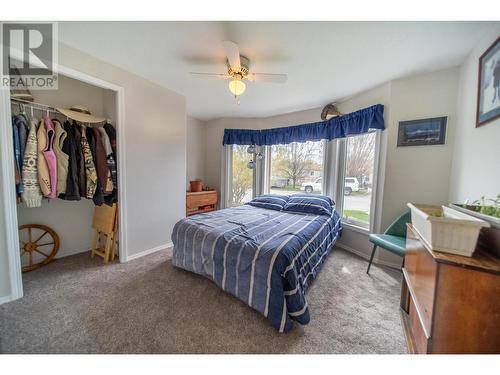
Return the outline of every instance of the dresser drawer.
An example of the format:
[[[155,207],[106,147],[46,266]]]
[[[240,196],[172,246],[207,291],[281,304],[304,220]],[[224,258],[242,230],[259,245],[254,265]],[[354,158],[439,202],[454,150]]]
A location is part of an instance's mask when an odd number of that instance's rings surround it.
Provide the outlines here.
[[[422,321],[423,327],[428,336],[431,336],[432,324],[432,319],[437,276],[438,265],[420,241],[412,238],[410,229],[408,231],[405,260],[405,271],[408,287],[411,292],[413,298],[414,308],[418,308]]]
[[[429,341],[430,341],[425,332],[420,318],[417,310],[414,303],[413,298],[410,297],[409,306],[408,317],[410,324],[414,342],[415,347],[418,354],[425,354],[429,352]]]
[[[200,206],[215,204],[216,204],[217,200],[217,194],[214,190],[214,192],[201,193],[197,194],[192,194],[194,195],[188,194],[186,197],[186,205],[187,209],[194,209],[199,207]]]

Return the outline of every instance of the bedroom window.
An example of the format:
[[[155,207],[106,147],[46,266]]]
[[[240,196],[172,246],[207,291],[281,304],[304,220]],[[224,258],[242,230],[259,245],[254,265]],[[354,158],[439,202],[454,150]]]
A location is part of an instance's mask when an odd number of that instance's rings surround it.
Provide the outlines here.
[[[268,165],[268,187],[267,192],[273,194],[295,194],[300,193],[323,194],[324,146],[324,141],[319,141],[315,142],[310,141],[302,143],[292,143],[284,145],[275,145],[269,146],[268,151],[269,164]]]
[[[253,161],[253,155],[248,153],[247,150],[248,146],[242,145],[231,145],[231,165],[230,169],[231,173],[229,192],[230,192],[228,202],[229,206],[237,206],[248,202],[253,199],[254,193],[254,183],[255,169],[251,169],[247,166],[250,161]]]
[[[370,228],[372,209],[372,195],[376,161],[376,153],[377,133],[374,132],[347,138],[343,141],[345,145],[345,152],[344,156],[345,164],[343,173],[344,185],[340,194],[342,195],[342,213],[343,221],[366,229]]]

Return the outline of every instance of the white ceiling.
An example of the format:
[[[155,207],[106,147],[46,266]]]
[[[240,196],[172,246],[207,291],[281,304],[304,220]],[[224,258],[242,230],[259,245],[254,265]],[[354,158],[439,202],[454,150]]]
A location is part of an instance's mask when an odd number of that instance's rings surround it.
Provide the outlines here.
[[[222,117],[262,117],[316,107],[345,98],[390,80],[412,74],[459,65],[493,23],[484,22],[92,22],[60,22],[59,31],[61,41],[106,61],[142,76],[186,96],[188,114],[201,119],[210,119]],[[287,84],[249,83],[239,106],[229,92],[226,81],[196,79],[188,75],[190,71],[225,73],[224,54],[221,44],[225,39],[239,43],[241,54],[250,58],[252,72],[288,73]]]

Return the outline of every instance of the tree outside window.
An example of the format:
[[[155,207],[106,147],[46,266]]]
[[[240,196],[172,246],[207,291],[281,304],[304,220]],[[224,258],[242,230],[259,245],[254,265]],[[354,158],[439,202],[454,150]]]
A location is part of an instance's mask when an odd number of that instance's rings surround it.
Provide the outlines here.
[[[322,193],[323,161],[323,151],[324,145],[322,141],[316,142],[293,143],[284,145],[274,145],[270,147],[271,153],[270,192],[274,194],[291,194],[300,192],[317,193]]]
[[[241,205],[251,200],[253,191],[253,170],[247,167],[248,162],[252,159],[252,155],[247,152],[247,146],[241,145],[232,145],[232,188],[231,205]]]
[[[363,227],[368,228],[370,220],[370,211],[372,195],[372,184],[374,169],[375,153],[376,133],[370,133],[346,138],[346,152],[345,175],[343,203],[343,218],[347,221]]]

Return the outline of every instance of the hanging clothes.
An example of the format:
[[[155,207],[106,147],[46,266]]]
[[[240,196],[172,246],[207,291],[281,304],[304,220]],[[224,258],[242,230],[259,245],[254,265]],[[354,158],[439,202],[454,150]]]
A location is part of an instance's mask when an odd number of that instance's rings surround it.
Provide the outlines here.
[[[53,199],[57,197],[57,161],[55,153],[53,147],[55,136],[54,125],[49,117],[45,117],[44,122],[46,129],[46,134],[47,140],[45,149],[43,150],[43,154],[46,161],[49,172],[50,183],[51,191],[47,196],[49,199]]]
[[[93,198],[96,191],[97,185],[98,180],[94,162],[94,158],[87,138],[89,133],[87,128],[83,124],[81,127],[81,142],[85,164],[86,188],[85,197],[89,199]]]
[[[107,123],[103,126],[103,127],[110,141],[111,147],[112,147],[114,160],[117,161],[116,146],[117,148],[116,139],[116,130],[111,124]]]
[[[17,127],[18,127],[20,146],[21,154],[21,158],[23,158],[24,157],[25,147],[27,140],[29,129],[27,117],[23,114],[18,114],[20,115],[15,116],[14,122],[15,122]]]
[[[65,121],[63,127],[66,134],[62,147],[63,152],[68,156],[68,169],[66,183],[66,188],[64,193],[61,193],[60,198],[66,200],[79,201],[81,198],[79,183],[79,164],[81,156],[78,152],[80,146],[81,150],[80,138],[80,134],[77,128],[73,126],[67,121]]]
[[[94,135],[93,129],[87,127],[86,131],[86,135],[88,142],[91,154],[92,159],[96,161],[96,139]],[[97,174],[96,176],[96,184],[95,193],[92,199],[95,205],[101,205],[104,203],[104,199],[102,187],[100,181],[97,177]]]
[[[106,187],[108,182],[108,178],[109,170],[107,166],[107,157],[103,142],[101,137],[101,133],[98,128],[92,128],[94,134],[95,140],[95,162],[98,178],[104,195],[106,195]],[[112,188],[111,189],[107,194],[111,194]]]
[[[79,189],[79,193],[81,197],[86,197],[86,181],[85,160],[81,140],[81,133],[80,126],[73,120],[71,127],[75,141],[76,149],[77,176],[78,176],[77,180]]]
[[[38,154],[37,147],[37,119],[32,119],[30,123],[29,131],[24,153],[22,178],[24,187],[24,190],[22,194],[22,198],[27,207],[40,207],[42,200],[42,194],[38,180],[37,165]]]
[[[66,192],[68,172],[68,168],[69,156],[63,151],[63,147],[65,140],[67,136],[67,132],[63,128],[61,124],[56,118],[51,121],[55,124],[55,132],[54,145],[53,147],[57,162],[57,196]]]
[[[23,193],[24,188],[22,179],[23,173],[23,162],[25,150],[26,143],[29,130],[27,118],[24,114],[19,114],[14,117],[14,121],[16,128],[17,126],[19,141],[20,158],[19,165],[19,173],[21,181],[20,181],[18,189],[17,189],[19,194]]]
[[[48,114],[40,120],[33,119],[33,110],[29,118],[21,107],[22,113],[12,117],[14,152],[14,162],[16,191],[19,202],[24,202],[27,207],[41,207],[43,197],[51,199],[57,198],[78,201],[83,196],[93,200],[96,205],[104,203],[111,205],[117,201],[117,193],[116,132],[112,124],[107,124],[103,127],[87,127],[74,121],[68,120],[63,123],[57,119],[49,119]]]
[[[15,178],[16,187],[16,191],[18,195],[22,193],[23,189],[21,171],[21,153],[18,128],[15,123],[14,118],[12,118],[13,137],[14,153]]]
[[[107,135],[111,146],[113,159],[111,162],[108,157],[108,167],[110,168],[113,184],[113,190],[111,194],[105,197],[106,204],[111,205],[118,201],[118,177],[117,173],[118,169],[117,161],[118,163],[117,155],[116,146],[117,148],[116,139],[116,130],[110,123],[106,123],[103,128]],[[110,167],[110,163],[114,164]]]
[[[109,138],[104,128],[99,126],[99,130],[101,134],[101,139],[105,150],[106,156],[106,161],[108,169],[108,175],[106,187],[105,192],[110,195],[114,189],[116,185],[116,165],[113,156],[113,152]]]
[[[47,197],[51,194],[51,189],[49,169],[45,158],[42,152],[46,149],[47,143],[47,136],[44,121],[40,120],[37,131],[37,141],[38,139],[37,150],[38,154],[37,161],[37,165],[38,179],[39,183],[43,196]]]

